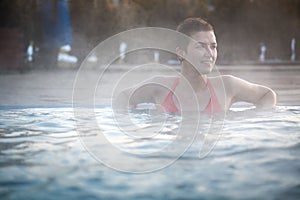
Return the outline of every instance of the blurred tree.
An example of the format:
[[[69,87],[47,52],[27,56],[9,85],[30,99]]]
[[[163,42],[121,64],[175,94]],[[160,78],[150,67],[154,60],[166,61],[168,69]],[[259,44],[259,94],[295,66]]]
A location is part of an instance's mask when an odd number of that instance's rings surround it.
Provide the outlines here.
[[[1,0],[0,3],[0,27],[5,28],[15,28],[20,30],[24,35],[25,41],[23,42],[28,43],[30,39],[31,40],[35,40],[35,38],[39,38],[40,36],[40,32],[38,24],[39,23],[37,15],[38,15],[38,9],[37,4],[38,0]]]
[[[175,29],[179,22],[188,17],[201,17],[206,19],[214,25],[218,37],[219,47],[219,62],[229,62],[249,60],[257,60],[259,55],[259,46],[262,41],[267,45],[266,59],[288,59],[290,56],[290,43],[292,38],[296,38],[296,52],[299,48],[300,42],[300,0],[180,0],[69,0],[73,30],[74,41],[73,50],[76,51],[84,57],[90,50],[100,42],[113,35],[120,32],[134,27],[155,26],[170,28]],[[0,5],[0,27],[16,27],[23,31],[27,41],[33,39],[38,40],[39,36],[39,20],[37,17],[39,0],[1,0]]]
[[[210,17],[214,23],[218,35],[220,46],[220,60],[226,60],[231,62],[241,60],[257,60],[259,52],[259,43],[264,42],[268,48],[267,53],[267,59],[287,59],[290,52],[289,48],[289,43],[293,35],[299,40],[300,38],[294,35],[299,35],[299,20],[300,8],[299,10],[300,1],[294,0],[233,0],[229,1],[223,0],[213,0],[213,4],[215,8]]]

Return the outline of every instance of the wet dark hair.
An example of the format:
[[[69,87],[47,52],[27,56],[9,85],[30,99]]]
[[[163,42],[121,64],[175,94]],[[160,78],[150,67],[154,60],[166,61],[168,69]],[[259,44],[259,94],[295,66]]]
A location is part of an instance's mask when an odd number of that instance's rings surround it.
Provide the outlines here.
[[[183,21],[183,22],[178,25],[176,31],[180,32],[188,36],[190,36],[196,32],[203,31],[213,31],[213,27],[211,24],[204,20],[200,18],[188,18]]]
[[[181,23],[177,26],[176,31],[177,31],[191,37],[194,33],[202,31],[214,31],[213,26],[209,23],[201,18],[187,18]],[[190,41],[189,38],[183,39],[181,36],[181,40],[177,42],[178,48],[179,46],[182,50],[186,50],[186,49]]]

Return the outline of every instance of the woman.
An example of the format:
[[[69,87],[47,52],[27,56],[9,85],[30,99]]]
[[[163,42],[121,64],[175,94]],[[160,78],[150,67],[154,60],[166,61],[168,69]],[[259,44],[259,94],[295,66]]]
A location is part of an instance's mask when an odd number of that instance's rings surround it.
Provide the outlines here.
[[[274,91],[267,87],[251,83],[233,76],[227,75],[223,75],[215,77],[207,77],[214,67],[217,57],[217,43],[213,28],[209,23],[199,18],[188,18],[177,27],[177,31],[190,37],[192,39],[186,44],[177,45],[176,52],[181,62],[181,75],[174,77],[155,77],[145,82],[137,87],[128,89],[122,92],[116,99],[113,104],[113,108],[132,108],[141,103],[154,103],[161,106],[161,108],[164,112],[179,113],[184,110],[195,110],[196,108],[206,113],[215,113],[227,111],[233,103],[241,101],[254,104],[259,109],[268,109],[274,107],[276,103],[276,95]]]

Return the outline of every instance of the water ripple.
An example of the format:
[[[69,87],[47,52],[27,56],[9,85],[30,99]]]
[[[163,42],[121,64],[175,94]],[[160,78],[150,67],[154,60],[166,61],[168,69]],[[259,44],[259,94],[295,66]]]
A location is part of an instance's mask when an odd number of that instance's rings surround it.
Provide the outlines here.
[[[113,171],[93,159],[85,150],[76,131],[78,127],[71,108],[28,108],[0,109],[0,194],[3,198],[20,199],[45,199],[69,198],[73,199],[92,198],[113,198],[120,199],[124,197],[132,199],[147,198],[159,199],[164,198],[187,198],[196,199],[200,196],[206,199],[235,199],[242,196],[249,199],[275,199],[275,197],[287,197],[295,198],[299,187],[300,163],[300,106],[279,106],[275,111],[258,113],[253,111],[232,111],[227,114],[220,134],[213,134],[209,137],[218,141],[212,152],[202,160],[198,156],[202,145],[201,140],[206,137],[200,132],[200,141],[195,143],[171,166],[153,174],[130,176]],[[135,137],[123,134],[117,126],[111,108],[105,107],[100,107],[95,110],[98,127],[89,127],[89,116],[82,116],[84,137],[92,137],[103,134],[113,143],[130,152],[149,153],[162,149],[180,137],[177,132],[182,119],[178,116],[155,115],[151,116],[141,113],[132,113],[133,122],[129,124],[121,120],[119,124],[136,134]],[[149,162],[162,162],[166,159],[178,158],[171,155],[149,155]],[[109,155],[109,149],[96,142],[94,148],[101,148],[104,153]],[[204,123],[201,128],[205,129],[211,125]],[[187,135],[194,130],[185,129]],[[113,159],[122,159],[122,157],[117,157]]]

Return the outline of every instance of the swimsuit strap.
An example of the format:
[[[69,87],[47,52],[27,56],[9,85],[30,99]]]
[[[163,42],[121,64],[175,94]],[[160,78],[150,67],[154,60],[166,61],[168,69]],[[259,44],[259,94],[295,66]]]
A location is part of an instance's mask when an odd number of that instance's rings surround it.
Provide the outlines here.
[[[176,106],[173,99],[173,96],[175,89],[177,86],[179,82],[179,77],[177,77],[174,82],[171,88],[171,89],[165,99],[162,104],[161,104],[165,112],[178,113],[179,111],[179,110]]]
[[[213,113],[221,111],[222,109],[218,100],[218,98],[215,93],[214,89],[210,81],[208,79],[207,81],[207,86],[209,90],[210,94],[210,100],[208,104],[204,110],[204,112],[209,113]]]
[[[171,91],[169,92],[173,93],[174,92],[176,88],[179,83],[179,77],[176,77],[176,78],[171,88]]]
[[[210,81],[208,79],[207,82],[207,86],[210,93],[210,99],[208,104],[204,110],[202,111],[206,113],[211,113],[220,112],[222,109],[218,100],[218,98],[215,93],[214,89]],[[179,82],[179,77],[178,77],[173,84],[170,91],[169,92],[162,104],[161,104],[164,109],[165,112],[178,113],[179,111],[174,102],[173,97],[174,91],[177,86]]]

